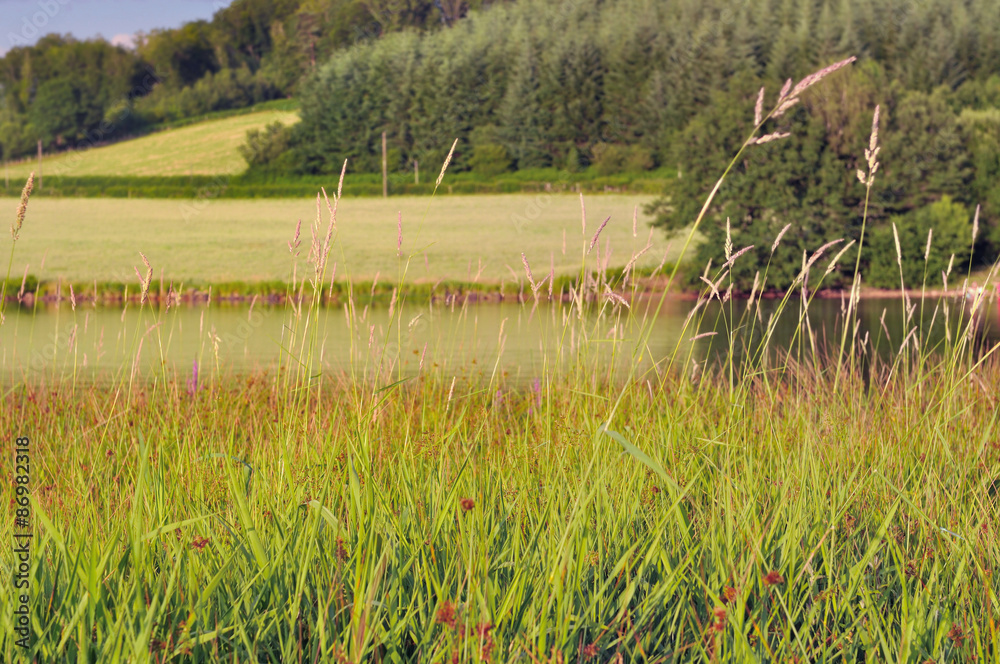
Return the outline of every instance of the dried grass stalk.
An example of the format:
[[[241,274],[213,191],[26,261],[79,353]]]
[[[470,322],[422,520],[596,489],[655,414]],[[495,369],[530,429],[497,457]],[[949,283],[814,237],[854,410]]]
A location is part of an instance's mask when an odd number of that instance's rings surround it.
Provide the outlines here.
[[[16,242],[19,236],[19,232],[23,224],[26,215],[26,211],[29,199],[33,191],[35,173],[31,172],[23,189],[16,212],[15,221],[12,223],[11,230],[12,239]]]

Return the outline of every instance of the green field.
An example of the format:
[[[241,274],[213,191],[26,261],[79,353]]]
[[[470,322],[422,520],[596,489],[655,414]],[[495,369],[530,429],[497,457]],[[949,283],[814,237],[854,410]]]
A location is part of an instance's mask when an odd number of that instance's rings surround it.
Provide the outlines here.
[[[238,150],[248,130],[261,128],[277,120],[287,125],[299,121],[297,112],[269,110],[206,121],[174,129],[168,129],[135,139],[82,151],[63,153],[43,158],[42,175],[75,176],[172,176],[197,175],[233,175],[246,170],[246,164]],[[37,160],[30,160],[7,166],[10,178],[22,180],[32,171],[38,171]]]
[[[582,234],[580,200],[574,195],[504,195],[373,198],[351,198],[349,179],[338,215],[337,247],[331,260],[338,262],[338,276],[371,281],[378,272],[383,280],[394,280],[402,263],[396,256],[398,212],[403,214],[403,256],[412,255],[407,281],[473,280],[481,267],[480,281],[494,284],[525,279],[520,254],[525,252],[538,279],[548,274],[552,260],[559,275],[578,269],[583,248],[605,217],[612,217],[601,237],[601,252],[610,246],[609,267],[624,266],[646,244],[650,232],[641,208],[652,197],[639,195],[593,195],[586,198],[588,223],[586,239]],[[139,265],[139,250],[146,254],[163,280],[203,285],[221,282],[256,282],[288,279],[291,264],[287,247],[299,218],[303,221],[300,274],[304,273],[310,242],[310,227],[316,216],[316,199],[241,201],[203,201],[38,198],[31,201],[12,272],[20,280],[25,264],[37,279],[79,282],[135,282],[134,265]],[[662,232],[653,232],[651,248],[638,260],[640,266],[654,267],[662,261],[668,244]],[[0,208],[13,211],[18,203],[13,199],[0,199]],[[637,237],[632,234],[633,210],[639,205]],[[672,243],[668,260],[677,257],[681,243]],[[329,215],[324,203],[322,229],[325,235]]]

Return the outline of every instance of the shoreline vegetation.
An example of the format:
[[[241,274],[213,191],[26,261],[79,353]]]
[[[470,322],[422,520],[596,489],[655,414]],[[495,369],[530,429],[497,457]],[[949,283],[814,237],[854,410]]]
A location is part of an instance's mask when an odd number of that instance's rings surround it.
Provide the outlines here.
[[[323,294],[320,303],[325,306],[341,306],[352,297],[364,301],[365,295],[372,304],[388,304],[392,297],[425,298],[434,303],[474,304],[527,303],[535,299],[528,284],[478,283],[441,280],[434,282],[421,282],[400,286],[387,283],[358,281],[350,285],[336,284]],[[282,306],[289,303],[299,304],[307,299],[303,292],[289,294],[285,282],[244,282],[191,286],[153,281],[144,297],[151,307],[169,307],[181,305],[207,305],[214,303]],[[118,306],[139,304],[143,296],[133,285],[109,283],[91,285],[63,282],[36,282],[35,289],[19,291],[21,284],[8,283],[6,303],[28,309],[36,305],[97,306]],[[982,289],[987,302],[1000,299],[1000,288],[971,283],[954,288],[925,288],[889,289],[862,287],[857,298],[864,300],[910,298],[939,298],[968,299]],[[680,301],[696,301],[701,293],[693,288],[680,290],[674,285],[668,291],[669,279],[662,277],[640,277],[635,278],[634,287],[618,288],[610,292],[628,302],[661,298]],[[568,304],[573,302],[572,277],[558,277],[552,294],[543,293],[537,298],[539,302]],[[816,291],[806,291],[806,297],[821,299],[846,299],[851,297],[851,288],[824,288]],[[770,290],[756,293],[754,297],[764,300],[782,299],[801,290],[791,291]],[[596,301],[608,297],[608,291],[584,294],[585,301]],[[747,301],[752,294],[733,291],[730,296],[736,301]]]

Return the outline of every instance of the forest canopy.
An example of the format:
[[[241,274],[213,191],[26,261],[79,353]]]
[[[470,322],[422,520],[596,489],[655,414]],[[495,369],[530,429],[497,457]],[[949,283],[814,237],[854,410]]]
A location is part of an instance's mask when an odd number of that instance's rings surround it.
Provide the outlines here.
[[[31,46],[17,45],[0,59],[0,157],[10,159],[28,156],[40,139],[46,149],[76,148],[125,137],[159,123],[190,118],[212,112],[241,108],[270,99],[293,96],[302,77],[337,51],[400,30],[426,30],[445,27],[464,17],[470,9],[484,6],[488,0],[236,0],[216,13],[211,21],[194,21],[175,29],[154,30],[138,36],[135,50],[110,45],[105,40],[78,40],[69,35],[47,35]]]

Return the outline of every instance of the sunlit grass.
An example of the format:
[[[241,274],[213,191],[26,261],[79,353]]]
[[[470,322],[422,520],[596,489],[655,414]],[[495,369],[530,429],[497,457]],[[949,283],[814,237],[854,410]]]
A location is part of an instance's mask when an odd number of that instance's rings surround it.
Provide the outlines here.
[[[287,245],[298,219],[302,219],[306,230],[316,215],[316,199],[284,200],[184,200],[58,199],[40,197],[31,201],[31,232],[22,234],[12,275],[20,282],[24,267],[39,279],[71,281],[80,285],[91,281],[124,283],[134,279],[132,268],[141,249],[157,266],[155,277],[176,283],[206,285],[227,281],[253,282],[286,280],[289,268]],[[396,280],[396,229],[399,212],[403,215],[405,251],[415,254],[407,280],[426,283],[441,280],[480,281],[497,285],[506,279],[509,293],[516,291],[516,279],[523,279],[519,254],[531,246],[539,271],[547,274],[552,261],[560,275],[578,269],[579,255],[574,244],[563,253],[564,232],[572,243],[580,232],[580,199],[572,194],[443,196],[428,204],[427,197],[351,198],[342,213],[338,243],[350,260],[347,266],[337,251],[341,276],[348,267],[356,280],[372,281],[378,273],[383,283]],[[644,247],[650,232],[641,210],[651,196],[610,194],[588,198],[591,218],[611,216],[616,221],[605,230],[612,251],[608,267],[621,267],[628,262],[633,247]],[[675,260],[681,247],[656,232],[651,249],[640,259],[641,267],[656,267],[669,247],[668,260]],[[636,205],[639,209],[638,237],[633,237],[631,222]],[[17,199],[0,199],[0,209],[15,209]],[[349,195],[351,178],[348,174],[345,195]]]
[[[160,131],[149,135],[87,150],[69,152],[43,157],[42,174],[68,176],[141,176],[234,175],[246,170],[246,163],[237,148],[244,143],[248,130],[261,128],[276,121],[290,126],[299,120],[296,112],[269,110],[207,121],[188,126]],[[23,179],[32,171],[38,171],[37,160],[29,159],[22,163],[7,166],[11,178]]]
[[[43,662],[82,656],[206,660],[367,658],[476,661],[481,653],[499,661],[553,654],[665,661],[709,658],[832,661],[909,658],[988,661],[997,641],[1000,457],[994,392],[1000,373],[995,363],[954,384],[932,375],[910,390],[909,375],[898,375],[884,392],[855,384],[836,394],[822,376],[747,386],[733,400],[725,383],[713,378],[625,386],[617,414],[611,415],[611,385],[579,375],[542,376],[537,386],[514,388],[478,369],[456,385],[432,372],[362,400],[336,378],[305,411],[268,376],[225,376],[189,395],[184,375],[140,386],[127,401],[120,388],[25,385],[7,394],[0,427],[33,436],[36,534],[32,575],[35,655]],[[665,480],[633,458],[601,427],[609,426],[665,468]],[[4,633],[10,635],[11,600],[3,599]],[[455,607],[455,626],[439,618],[446,602]],[[5,636],[4,659],[14,656],[11,640]]]

